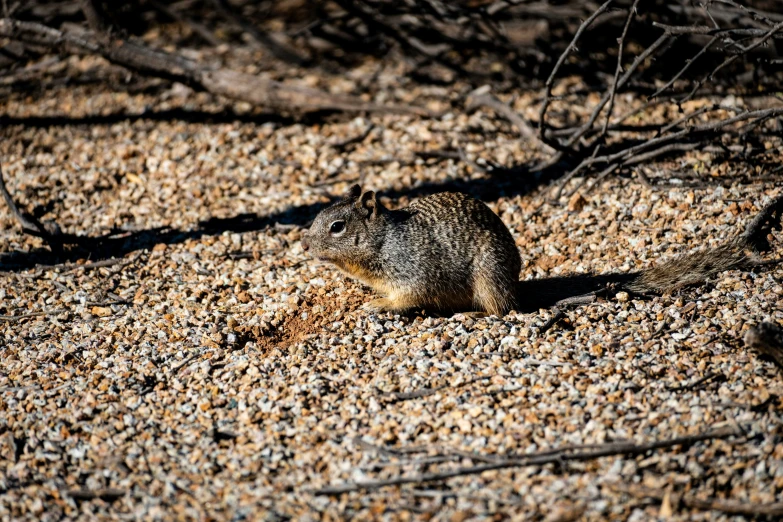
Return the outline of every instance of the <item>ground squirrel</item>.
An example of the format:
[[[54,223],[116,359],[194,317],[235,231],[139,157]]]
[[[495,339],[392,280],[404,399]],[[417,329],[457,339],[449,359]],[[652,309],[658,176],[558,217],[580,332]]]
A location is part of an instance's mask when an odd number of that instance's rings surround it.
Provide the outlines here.
[[[373,191],[363,191],[355,184],[343,199],[319,213],[303,237],[302,246],[320,259],[328,261],[385,296],[364,306],[373,311],[403,312],[415,308],[442,311],[477,311],[501,316],[529,297],[517,294],[524,291],[518,279],[521,266],[520,255],[512,236],[500,218],[482,202],[460,193],[439,193],[422,198],[399,210],[389,210],[381,204]],[[746,267],[753,263],[751,254],[769,248],[767,235],[771,228],[777,228],[783,204],[783,196],[779,196],[758,215],[743,233],[719,247],[675,258],[645,271],[625,276],[621,288],[637,293],[660,292],[701,281],[724,270]]]

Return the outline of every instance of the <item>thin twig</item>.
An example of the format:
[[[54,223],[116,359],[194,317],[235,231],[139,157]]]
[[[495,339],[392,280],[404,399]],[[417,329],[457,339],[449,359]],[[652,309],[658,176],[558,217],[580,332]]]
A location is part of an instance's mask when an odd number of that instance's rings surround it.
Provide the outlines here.
[[[539,330],[539,335],[543,335],[547,331],[565,316],[565,308],[586,304],[590,304],[596,301],[597,297],[596,291],[587,294],[571,297],[558,301],[551,309],[552,316],[550,318]]]
[[[62,248],[62,243],[59,237],[61,235],[59,227],[55,223],[48,227],[33,217],[21,212],[9,192],[6,186],[1,164],[0,167],[0,192],[8,208],[16,219],[20,224],[24,233],[40,237],[46,241],[53,250]]]
[[[783,516],[783,502],[768,503],[746,502],[708,497],[704,499],[698,498],[692,494],[671,494],[671,505],[681,505],[691,509],[706,511],[718,511],[726,514],[753,517],[778,517]],[[647,488],[642,486],[617,483],[609,486],[613,489],[640,498],[651,498],[661,502],[666,494],[663,490]]]
[[[467,380],[457,384],[447,384],[433,388],[425,388],[409,392],[382,392],[380,396],[390,398],[392,402],[396,402],[419,398],[427,397],[435,394],[445,389],[455,389],[475,383],[491,379],[491,376],[484,376]]]
[[[622,34],[618,41],[618,53],[617,64],[612,85],[610,89],[609,108],[608,106],[605,122],[601,133],[604,137],[607,132],[610,120],[614,107],[614,102],[621,70],[622,70],[622,62],[624,46],[627,33],[632,20],[635,14],[639,0],[634,0],[634,2],[630,9]]]
[[[538,137],[533,127],[507,104],[502,102],[490,93],[481,93],[468,96],[466,110],[471,111],[481,106],[485,106],[491,109],[511,122],[518,130],[523,139],[536,142],[541,147],[544,152],[550,154],[556,152],[553,148]]]
[[[123,497],[127,494],[126,490],[114,488],[105,488],[96,490],[80,489],[65,491],[65,495],[79,501],[87,501],[97,499],[99,499],[110,502]]]
[[[311,111],[316,110],[368,111],[432,115],[429,110],[418,107],[399,105],[381,105],[367,102],[351,96],[337,95],[304,87],[285,84],[255,75],[220,67],[207,66],[180,55],[150,48],[139,42],[121,39],[112,39],[104,34],[85,30],[78,33],[58,30],[38,23],[5,19],[0,19],[0,36],[52,48],[99,55],[110,62],[145,75],[181,82],[193,88],[265,108]]]
[[[672,438],[643,443],[636,443],[631,441],[606,443],[593,450],[579,451],[564,451],[553,453],[550,449],[544,455],[532,454],[506,460],[474,466],[458,468],[446,471],[410,475],[378,480],[365,480],[325,487],[311,491],[315,495],[337,495],[349,492],[378,489],[383,487],[407,484],[418,484],[446,480],[457,477],[481,474],[487,471],[519,467],[537,466],[572,461],[587,461],[609,456],[624,455],[639,455],[651,451],[679,446],[688,446],[702,441],[744,436],[742,430],[732,427],[723,427],[710,430],[699,434]]]
[[[669,391],[673,391],[677,392],[694,390],[698,388],[702,385],[713,380],[717,379],[721,379],[725,380],[726,377],[722,374],[714,372],[708,372],[707,374],[700,378],[692,382],[681,385],[675,386],[670,386],[667,388]]]
[[[375,124],[370,123],[364,131],[358,135],[353,137],[348,138],[344,140],[329,145],[337,151],[344,151],[349,148],[365,140],[375,128]]]
[[[0,315],[0,321],[11,322],[16,322],[21,320],[35,317],[55,315],[62,313],[66,311],[66,309],[54,309],[56,310],[29,313],[16,316],[12,315]]]
[[[581,24],[568,46],[558,59],[549,76],[545,84],[545,88],[544,99],[541,106],[539,114],[539,135],[542,141],[554,148],[559,149],[565,148],[556,140],[550,139],[547,135],[546,113],[552,100],[552,89],[556,75],[570,53],[576,49],[576,44],[583,33],[593,22],[597,17],[608,9],[613,0],[608,0]]]

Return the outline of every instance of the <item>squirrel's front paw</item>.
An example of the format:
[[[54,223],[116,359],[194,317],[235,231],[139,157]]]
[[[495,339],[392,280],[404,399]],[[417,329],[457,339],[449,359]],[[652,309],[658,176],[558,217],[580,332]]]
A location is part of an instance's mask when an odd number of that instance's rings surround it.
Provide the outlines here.
[[[379,313],[389,311],[393,311],[393,305],[388,299],[384,298],[378,298],[380,299],[375,299],[366,303],[362,306],[363,309],[374,313]]]

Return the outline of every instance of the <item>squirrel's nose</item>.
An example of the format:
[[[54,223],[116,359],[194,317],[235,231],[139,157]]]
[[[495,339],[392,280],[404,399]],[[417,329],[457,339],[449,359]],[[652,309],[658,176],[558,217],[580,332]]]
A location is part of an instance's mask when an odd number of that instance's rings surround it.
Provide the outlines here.
[[[307,251],[308,250],[310,246],[308,240],[307,242],[307,237],[303,237],[301,241],[301,243],[303,250]]]

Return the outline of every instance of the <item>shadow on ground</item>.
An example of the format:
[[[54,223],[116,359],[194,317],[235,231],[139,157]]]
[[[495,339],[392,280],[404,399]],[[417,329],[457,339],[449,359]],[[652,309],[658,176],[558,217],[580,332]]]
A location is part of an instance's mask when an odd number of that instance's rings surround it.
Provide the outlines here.
[[[29,269],[41,264],[49,265],[87,259],[94,262],[124,256],[132,252],[149,249],[159,244],[171,245],[227,232],[239,233],[263,230],[280,225],[307,227],[321,209],[329,206],[330,202],[297,206],[269,215],[243,214],[227,218],[214,218],[199,222],[193,229],[153,228],[131,232],[115,230],[101,236],[93,237],[66,235],[61,236],[63,248],[40,248],[26,252],[18,251],[0,255],[0,271],[14,272]],[[562,176],[572,165],[561,163],[542,171],[533,171],[531,165],[517,165],[491,169],[483,177],[475,179],[458,179],[440,183],[426,183],[408,189],[380,191],[381,195],[393,200],[403,197],[414,198],[445,191],[461,191],[485,201],[524,195]],[[0,124],[7,125],[23,124],[29,127],[43,127],[57,125],[85,125],[108,124],[121,121],[151,120],[158,121],[177,119],[193,122],[274,122],[287,125],[294,121],[276,115],[254,114],[240,114],[230,111],[220,113],[175,109],[167,111],[147,112],[135,115],[115,114],[80,118],[48,117],[15,119],[8,117],[0,117]],[[519,282],[519,311],[528,312],[551,306],[563,299],[592,292],[599,292],[609,285],[622,285],[635,277],[635,274],[607,274],[603,275],[580,275]],[[329,113],[314,114],[307,120],[317,122],[329,117]]]
[[[232,109],[227,109],[220,111],[191,110],[183,108],[174,108],[165,110],[149,110],[138,113],[130,113],[123,111],[107,114],[76,117],[65,115],[37,116],[29,116],[19,117],[0,115],[0,128],[19,125],[29,128],[44,128],[57,126],[102,125],[110,125],[122,122],[151,121],[155,122],[164,121],[180,121],[188,123],[220,124],[227,123],[250,123],[254,124],[275,123],[283,125],[291,125],[298,123],[305,125],[310,125],[338,119],[349,119],[348,115],[332,111],[323,111],[310,113],[296,117],[280,115],[276,113],[252,112],[237,112]]]
[[[27,252],[12,252],[0,256],[0,270],[14,272],[32,268],[36,266],[71,262],[81,259],[96,261],[124,256],[132,252],[151,248],[158,244],[176,244],[226,232],[248,232],[262,230],[280,225],[308,226],[318,212],[332,202],[290,207],[282,212],[268,215],[242,214],[228,218],[215,218],[203,221],[190,231],[168,228],[153,228],[133,232],[115,231],[96,237],[63,235],[65,247],[59,252],[53,252],[46,247]],[[427,183],[410,189],[383,191],[381,195],[396,199],[403,196],[413,198],[444,191],[462,191],[486,201],[491,201],[503,197],[523,195],[561,176],[564,168],[553,168],[548,171],[533,173],[525,166],[493,169],[485,178],[470,180],[456,180],[445,183]],[[611,285],[621,285],[633,278],[635,274],[607,274],[603,275],[578,275],[520,282],[518,289],[518,311],[526,313],[549,307],[563,299],[592,292],[599,292]]]
[[[64,248],[54,252],[45,247],[26,252],[12,252],[0,255],[0,271],[18,271],[31,268],[38,264],[53,264],[88,259],[95,261],[124,256],[131,252],[151,248],[158,244],[176,244],[226,232],[247,232],[263,230],[278,225],[308,226],[320,210],[329,205],[331,202],[291,207],[283,211],[269,215],[243,214],[228,218],[213,218],[201,222],[192,229],[153,228],[131,232],[116,230],[101,236],[90,237],[66,234],[61,237]],[[517,166],[509,168],[498,168],[491,171],[486,177],[473,180],[456,180],[445,183],[429,183],[403,190],[381,191],[381,195],[394,199],[402,197],[419,197],[443,191],[458,191],[465,192],[485,201],[492,201],[504,196],[513,196],[525,194],[562,173],[562,169],[551,169],[547,172],[530,173],[526,166]]]

